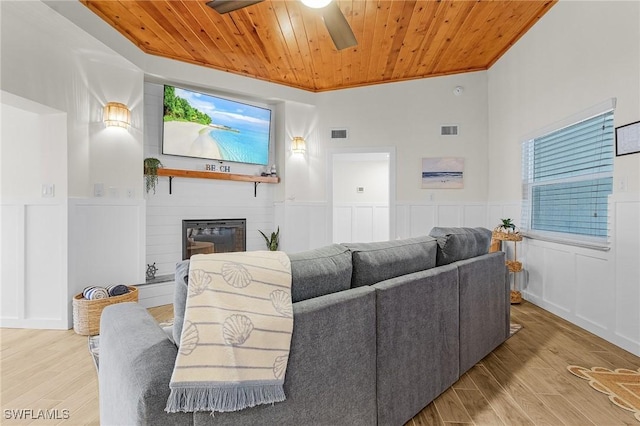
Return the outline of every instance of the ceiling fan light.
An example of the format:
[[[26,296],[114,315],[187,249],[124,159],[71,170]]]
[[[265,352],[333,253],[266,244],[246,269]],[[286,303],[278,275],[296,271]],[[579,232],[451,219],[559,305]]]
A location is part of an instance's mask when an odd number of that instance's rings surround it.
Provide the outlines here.
[[[301,0],[302,3],[308,7],[317,9],[326,7],[333,0]]]

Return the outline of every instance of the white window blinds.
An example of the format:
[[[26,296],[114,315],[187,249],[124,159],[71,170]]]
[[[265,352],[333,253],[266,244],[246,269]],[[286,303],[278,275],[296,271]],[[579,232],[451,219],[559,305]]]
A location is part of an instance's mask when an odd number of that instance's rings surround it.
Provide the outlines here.
[[[527,141],[523,143],[523,211],[522,229],[533,235],[554,235],[566,240],[584,241],[585,237],[590,240],[605,243],[608,236],[608,197],[612,192],[614,148],[614,132],[613,109],[601,114]]]

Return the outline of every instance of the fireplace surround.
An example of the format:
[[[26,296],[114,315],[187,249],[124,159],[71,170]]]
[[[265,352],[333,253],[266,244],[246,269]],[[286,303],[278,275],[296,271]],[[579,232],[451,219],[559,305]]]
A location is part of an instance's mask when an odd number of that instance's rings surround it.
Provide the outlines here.
[[[246,251],[246,218],[240,219],[216,219],[182,220],[182,256],[183,260],[189,259],[192,255],[197,254]]]

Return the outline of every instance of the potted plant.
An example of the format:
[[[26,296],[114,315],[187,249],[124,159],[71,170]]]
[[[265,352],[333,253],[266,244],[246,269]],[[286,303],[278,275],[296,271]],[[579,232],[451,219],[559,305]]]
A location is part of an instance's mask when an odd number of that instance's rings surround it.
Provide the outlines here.
[[[158,177],[157,172],[158,168],[163,167],[163,166],[159,159],[155,158],[145,158],[143,163],[144,165],[144,171],[146,192],[148,193],[152,189],[155,195],[156,185],[158,181]]]
[[[501,223],[493,230],[492,235],[492,240],[513,241],[521,241],[522,237],[520,234],[519,230],[510,218],[505,219],[501,219]]]
[[[262,235],[265,240],[267,248],[271,251],[276,251],[278,250],[279,240],[279,227],[278,227],[276,232],[272,232],[270,238],[267,237],[263,232],[259,230],[260,234]]]
[[[501,219],[501,223],[497,228],[497,230],[508,233],[511,233],[516,232],[516,227],[512,220],[513,219],[508,218],[506,219]]]

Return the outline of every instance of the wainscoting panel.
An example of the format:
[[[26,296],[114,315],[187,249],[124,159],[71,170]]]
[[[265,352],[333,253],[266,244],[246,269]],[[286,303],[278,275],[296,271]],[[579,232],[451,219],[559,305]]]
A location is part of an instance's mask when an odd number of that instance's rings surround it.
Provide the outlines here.
[[[575,293],[577,289],[576,282],[576,268],[574,255],[568,251],[547,247],[545,250],[545,268],[543,273],[544,277],[543,297],[545,302],[553,306],[566,312],[570,312],[575,300]]]
[[[640,356],[640,264],[640,223],[640,203],[636,195],[627,193],[624,199],[611,197],[610,206],[612,238],[610,250],[604,251],[526,238],[518,246],[518,258],[523,262],[524,270],[520,275],[523,286],[523,298],[635,354]],[[487,209],[490,220],[497,225],[495,218],[511,217],[517,225],[520,221],[519,204],[514,203],[489,205]]]
[[[613,279],[614,273],[612,263],[605,258],[594,256],[588,256],[576,254],[576,284],[577,290],[575,294],[576,316],[596,327],[602,330],[612,329],[615,325],[614,320],[605,308],[611,309],[615,304],[615,283]]]
[[[352,228],[353,232],[349,242],[369,242],[373,241],[373,231],[374,227],[373,216],[373,208],[368,206],[353,206],[354,214],[353,213],[354,221]]]
[[[333,209],[333,242],[339,243],[356,242],[361,242],[384,241],[389,239],[389,209],[387,205],[375,203],[359,203],[357,204],[343,204],[335,205]]]
[[[71,315],[67,308],[71,305],[67,287],[68,269],[66,205],[59,200],[49,200],[36,199],[3,201],[0,212],[2,230],[1,273],[1,309],[0,326],[5,327],[59,329],[67,329],[71,319]]]
[[[486,227],[487,219],[487,208],[485,204],[481,204],[477,205],[465,205],[463,212],[463,222],[465,226],[472,227]],[[488,229],[492,229],[490,226]]]
[[[400,228],[404,228],[409,229],[409,234],[405,237],[414,237],[424,235],[428,235],[429,231],[437,224],[437,215],[438,209],[436,205],[408,205],[407,207],[409,211],[409,223]]]
[[[7,326],[5,320],[17,321],[24,317],[24,276],[25,272],[24,265],[25,261],[24,226],[24,206],[18,204],[6,205],[2,204],[0,218],[1,243],[0,256],[0,310],[2,322],[2,326]]]
[[[616,285],[614,309],[615,315],[615,328],[617,337],[624,342],[632,342],[635,346],[635,354],[640,356],[640,248],[640,200],[632,198],[630,199],[622,199],[614,203],[615,207],[613,215],[615,224],[614,233],[614,248],[616,256],[615,269],[615,279]]]
[[[437,209],[437,216],[436,220],[437,226],[442,227],[457,227],[464,226],[464,215],[465,205],[439,205]]]
[[[26,320],[47,320],[60,321],[64,316],[64,296],[66,292],[61,290],[65,284],[62,280],[66,274],[64,266],[66,259],[66,253],[62,253],[60,248],[65,246],[64,241],[66,237],[57,225],[64,223],[66,217],[60,205],[27,205],[25,211],[25,273],[24,277],[25,307],[24,315]]]
[[[389,227],[390,223],[389,210],[388,206],[376,206],[373,210],[373,232],[372,241],[388,241],[391,237]]]
[[[352,216],[353,210],[350,206],[336,206],[333,211],[333,235],[332,242],[351,242],[352,238],[352,224],[354,220]]]

